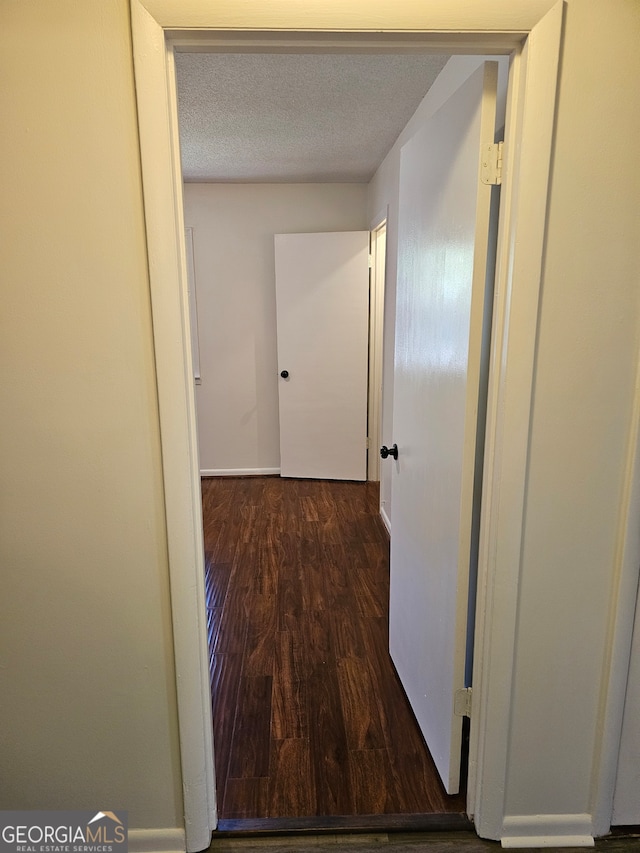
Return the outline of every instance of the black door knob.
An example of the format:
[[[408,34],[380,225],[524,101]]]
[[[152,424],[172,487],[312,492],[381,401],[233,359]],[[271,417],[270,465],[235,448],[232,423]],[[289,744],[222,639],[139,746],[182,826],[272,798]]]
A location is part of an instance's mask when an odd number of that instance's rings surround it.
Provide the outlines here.
[[[380,455],[384,460],[390,456],[397,460],[398,458],[398,448],[395,442],[391,449],[383,445],[380,450]]]
[[[287,379],[289,376],[289,372],[286,370],[282,370],[280,373],[280,375],[283,379]]]

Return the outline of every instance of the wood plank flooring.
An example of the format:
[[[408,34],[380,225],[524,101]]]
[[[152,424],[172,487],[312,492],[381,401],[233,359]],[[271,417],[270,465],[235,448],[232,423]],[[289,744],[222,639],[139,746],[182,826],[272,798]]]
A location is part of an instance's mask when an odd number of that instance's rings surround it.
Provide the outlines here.
[[[466,798],[446,796],[388,655],[388,538],[378,514],[378,484],[269,478],[207,478],[202,483],[209,641],[219,816],[224,819],[285,818],[315,816],[436,813],[463,814]]]

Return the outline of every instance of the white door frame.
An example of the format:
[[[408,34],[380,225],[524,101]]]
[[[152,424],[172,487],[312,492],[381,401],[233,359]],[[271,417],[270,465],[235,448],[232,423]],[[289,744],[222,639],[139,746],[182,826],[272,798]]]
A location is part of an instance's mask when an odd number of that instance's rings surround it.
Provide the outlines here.
[[[187,847],[191,852],[205,848],[216,824],[204,602],[201,511],[183,234],[182,200],[173,63],[173,47],[227,50],[268,49],[275,52],[396,51],[419,47],[432,52],[511,54],[499,235],[485,456],[474,674],[474,712],[469,766],[468,807],[480,836],[499,839],[503,833],[504,804],[528,450],[540,286],[563,4],[554,0],[480,0],[472,5],[466,0],[400,0],[391,6],[382,0],[350,0],[341,4],[318,2],[283,6],[258,0],[216,0],[130,0],[162,446]],[[600,774],[594,804],[606,821],[606,804],[613,794],[611,772]],[[624,699],[624,692],[602,716],[610,738],[614,738]]]
[[[380,457],[378,452],[381,442],[384,323],[384,310],[386,263],[386,238],[387,210],[373,219],[373,223],[370,227],[370,287],[369,310],[369,358],[368,381],[368,454],[367,464],[368,481],[380,481]]]

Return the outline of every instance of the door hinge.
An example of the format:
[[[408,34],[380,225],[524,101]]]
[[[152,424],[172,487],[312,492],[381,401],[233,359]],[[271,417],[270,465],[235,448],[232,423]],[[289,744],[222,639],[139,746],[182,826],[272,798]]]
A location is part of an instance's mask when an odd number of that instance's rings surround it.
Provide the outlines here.
[[[373,265],[373,258],[372,254],[369,254],[368,257],[368,268],[371,269],[372,269]]]
[[[502,179],[503,142],[492,144],[482,144],[481,149],[481,180],[483,184],[490,185],[501,185]]]
[[[368,437],[366,437],[365,441],[365,445],[367,450],[370,449],[370,438]]]
[[[472,703],[472,687],[459,689],[455,692],[454,701],[454,715],[465,717],[471,717]]]

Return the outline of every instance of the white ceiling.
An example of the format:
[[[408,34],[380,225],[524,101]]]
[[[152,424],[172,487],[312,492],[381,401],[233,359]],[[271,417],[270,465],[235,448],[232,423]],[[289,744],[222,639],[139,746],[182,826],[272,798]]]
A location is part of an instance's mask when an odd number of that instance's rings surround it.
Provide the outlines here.
[[[185,181],[318,182],[368,182],[449,57],[419,54],[403,55],[362,55],[176,53],[181,153]]]

